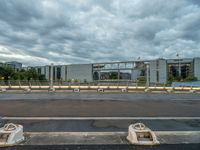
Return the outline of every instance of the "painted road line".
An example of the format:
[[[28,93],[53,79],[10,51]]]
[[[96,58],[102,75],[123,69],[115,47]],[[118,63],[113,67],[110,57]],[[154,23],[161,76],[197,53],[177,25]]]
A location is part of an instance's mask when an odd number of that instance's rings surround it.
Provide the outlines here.
[[[1,117],[2,120],[200,120],[200,117]]]

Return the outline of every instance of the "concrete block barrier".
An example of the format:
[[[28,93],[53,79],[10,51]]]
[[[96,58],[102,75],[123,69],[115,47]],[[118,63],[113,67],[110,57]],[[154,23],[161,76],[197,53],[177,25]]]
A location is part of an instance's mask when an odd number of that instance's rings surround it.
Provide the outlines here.
[[[24,91],[27,92],[31,92],[31,89],[29,88],[24,88]]]
[[[104,92],[104,89],[100,88],[99,87],[98,92]]]
[[[127,88],[123,88],[122,90],[121,88],[121,92],[128,92]]]
[[[76,88],[72,91],[76,92],[80,92],[80,89],[78,88]]]

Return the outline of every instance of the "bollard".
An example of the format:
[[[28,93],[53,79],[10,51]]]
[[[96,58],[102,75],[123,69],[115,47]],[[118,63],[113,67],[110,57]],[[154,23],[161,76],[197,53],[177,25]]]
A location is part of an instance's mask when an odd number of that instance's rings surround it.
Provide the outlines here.
[[[127,89],[128,88],[125,88],[121,89],[121,92],[128,92]]]
[[[25,88],[24,91],[27,92],[31,92],[31,89],[29,88]]]
[[[5,124],[4,127],[0,128],[0,147],[4,147],[11,146],[15,145],[23,141],[24,141],[25,137],[24,139],[23,131],[23,127],[24,126],[11,123],[7,123],[9,124]]]
[[[76,88],[72,91],[76,92],[80,92],[80,89],[78,88]]]
[[[191,90],[188,92],[192,93],[196,93],[196,90]]]
[[[131,124],[128,129],[128,134],[127,139],[131,144],[138,145],[156,145],[160,144],[154,132],[148,128],[142,123],[134,123],[136,124]]]
[[[1,88],[0,91],[2,92],[6,92],[6,88]]]
[[[104,89],[98,89],[98,92],[104,92]]]
[[[175,91],[172,89],[168,89],[167,92],[169,93],[173,93]]]
[[[150,92],[150,90],[151,89],[147,88],[143,91],[146,93]]]
[[[49,92],[55,92],[57,90],[54,88],[49,88]]]

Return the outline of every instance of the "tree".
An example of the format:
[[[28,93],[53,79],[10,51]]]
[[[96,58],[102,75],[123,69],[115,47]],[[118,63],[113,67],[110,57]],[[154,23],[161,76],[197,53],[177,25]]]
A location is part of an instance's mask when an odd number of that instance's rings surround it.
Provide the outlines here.
[[[27,73],[25,73],[28,81],[31,80],[38,80],[39,76],[35,69],[33,68],[30,69],[25,72]]]
[[[46,80],[45,75],[39,75],[38,79],[41,81],[45,81]]]
[[[2,78],[3,76],[5,80],[8,80],[14,76],[15,72],[11,67],[0,67],[0,75]]]
[[[116,72],[111,72],[110,77],[109,75],[109,79],[118,79],[118,73]]]
[[[46,80],[45,75],[38,74],[36,70],[33,68],[32,68],[28,70],[27,71],[22,69],[21,71],[17,72],[15,72],[12,68],[8,67],[0,67],[0,79],[9,80]]]
[[[197,81],[198,80],[197,77],[193,76],[194,75],[190,75],[188,76],[183,80],[186,81]]]

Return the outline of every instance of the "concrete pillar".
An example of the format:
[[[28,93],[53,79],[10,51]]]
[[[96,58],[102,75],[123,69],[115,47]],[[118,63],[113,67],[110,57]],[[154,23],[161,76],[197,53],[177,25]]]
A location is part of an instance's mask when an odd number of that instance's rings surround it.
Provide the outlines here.
[[[61,78],[64,82],[66,79],[66,66],[62,65],[64,66],[61,66]]]
[[[54,79],[55,80],[57,80],[58,79],[57,74],[57,66],[55,66]]]
[[[166,83],[167,79],[167,63],[165,59],[162,59],[158,60],[158,75],[159,73],[158,82],[161,83]]]
[[[50,68],[51,72],[50,77],[50,85],[52,89],[53,86],[53,63],[52,63]]]
[[[157,60],[154,60],[149,63],[150,75],[150,82],[156,83],[157,81]]]
[[[147,73],[146,86],[149,87],[149,65],[146,66],[147,71],[146,69]]]
[[[41,69],[41,74],[44,75],[45,75],[45,67],[42,66]]]
[[[47,80],[50,80],[49,70],[50,72],[49,68],[51,68],[49,66],[45,66],[45,76]]]
[[[194,58],[194,76],[197,77],[198,80],[200,80],[200,58]]]
[[[120,64],[118,62],[118,80],[120,80],[120,70],[119,66]]]

